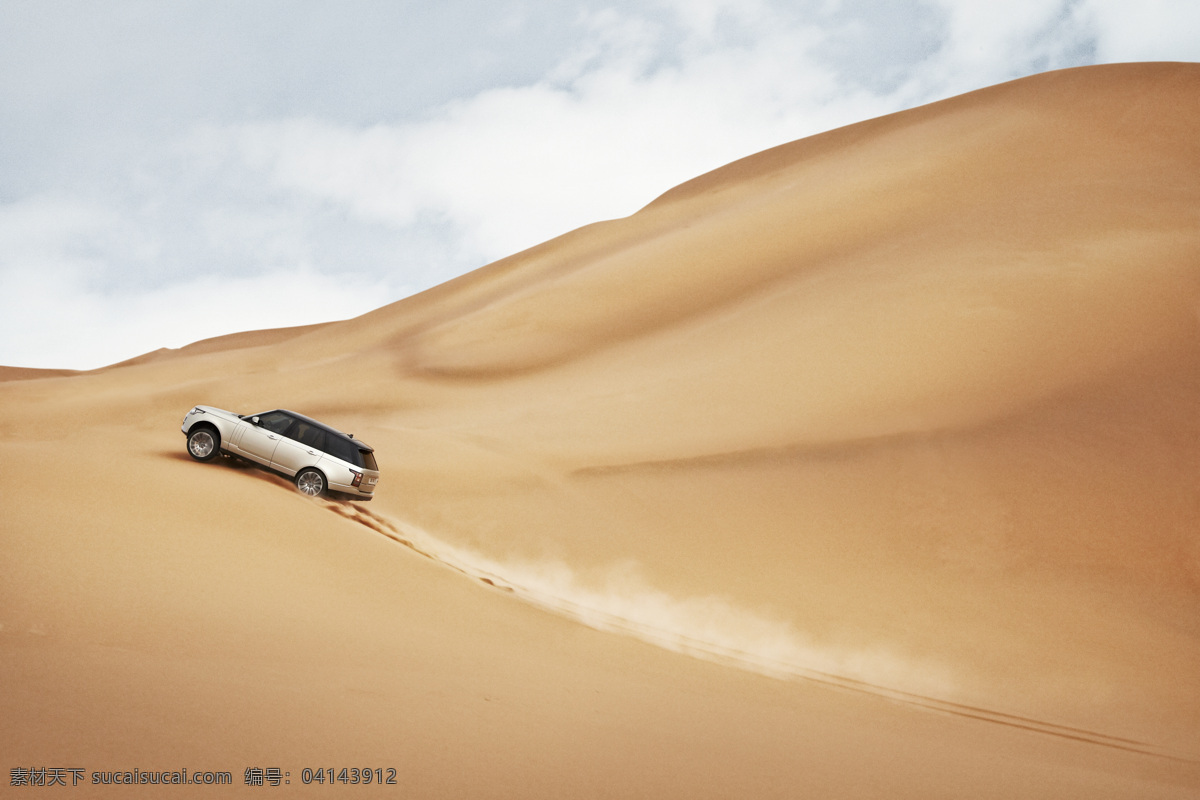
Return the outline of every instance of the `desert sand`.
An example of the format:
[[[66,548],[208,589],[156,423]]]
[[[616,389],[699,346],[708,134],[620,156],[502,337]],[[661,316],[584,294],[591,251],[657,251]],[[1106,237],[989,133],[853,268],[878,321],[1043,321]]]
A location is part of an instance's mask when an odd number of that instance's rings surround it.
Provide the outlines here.
[[[81,374],[0,370],[0,745],[7,789],[12,768],[135,770],[230,771],[234,787],[94,787],[53,791],[100,797],[254,794],[427,798],[1194,798],[1200,795],[1200,136],[1200,64],[1140,64],[1050,72],[794,142],[731,164],[673,189],[633,216],[589,226],[352,321],[232,335]],[[303,499],[284,478],[230,463],[196,464],[185,453],[179,422],[194,403],[247,412],[289,407],[351,432],[375,446],[383,480],[371,504]],[[396,786],[302,785],[303,769],[395,768]],[[280,768],[287,788],[244,786],[246,768]]]

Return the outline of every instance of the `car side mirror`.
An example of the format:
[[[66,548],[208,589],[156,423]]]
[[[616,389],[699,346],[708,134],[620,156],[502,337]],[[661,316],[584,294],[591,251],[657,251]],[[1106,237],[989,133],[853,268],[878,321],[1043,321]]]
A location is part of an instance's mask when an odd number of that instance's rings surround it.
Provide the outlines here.
[[[258,415],[251,417],[251,422],[256,426],[260,425],[260,419]]]

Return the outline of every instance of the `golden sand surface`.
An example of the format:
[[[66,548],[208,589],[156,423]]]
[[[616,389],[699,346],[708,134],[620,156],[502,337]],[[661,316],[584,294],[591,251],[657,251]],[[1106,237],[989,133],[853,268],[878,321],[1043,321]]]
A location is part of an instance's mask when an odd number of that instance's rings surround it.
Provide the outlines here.
[[[178,786],[154,796],[261,794],[413,797],[1195,798],[1200,795],[1200,136],[1200,64],[1133,64],[1051,72],[794,142],[726,166],[674,189],[631,217],[589,226],[352,321],[238,334],[76,375],[0,370],[0,749],[5,767],[227,771],[235,787]],[[371,504],[303,499],[284,478],[232,463],[196,464],[185,454],[179,422],[194,403],[249,413],[287,406],[351,432],[375,446],[383,477]],[[302,785],[303,768],[395,768],[396,786]],[[287,789],[244,787],[246,767],[282,768]],[[139,787],[88,787],[88,797],[147,794]]]

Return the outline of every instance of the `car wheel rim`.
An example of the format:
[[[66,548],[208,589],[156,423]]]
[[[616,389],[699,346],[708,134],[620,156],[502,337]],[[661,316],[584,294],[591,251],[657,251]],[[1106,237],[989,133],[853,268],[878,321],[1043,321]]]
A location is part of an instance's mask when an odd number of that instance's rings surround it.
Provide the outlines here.
[[[212,436],[206,432],[200,432],[193,435],[190,441],[190,447],[192,454],[198,457],[203,457],[208,455],[212,452],[214,444]]]
[[[307,495],[312,496],[319,495],[323,487],[320,475],[310,472],[301,476],[298,485],[301,492]]]

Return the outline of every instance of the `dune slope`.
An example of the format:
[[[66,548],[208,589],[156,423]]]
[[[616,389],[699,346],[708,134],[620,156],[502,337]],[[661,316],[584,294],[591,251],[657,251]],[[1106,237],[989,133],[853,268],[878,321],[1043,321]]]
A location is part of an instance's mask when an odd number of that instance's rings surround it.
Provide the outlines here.
[[[592,225],[346,323],[225,337],[90,373],[0,381],[0,482],[4,497],[0,639],[2,675],[0,749],[16,764],[114,769],[240,769],[345,765],[400,767],[408,796],[634,796],[1043,797],[1188,797],[1200,789],[1200,167],[1200,65],[1154,63],[1051,72],[781,146],[684,183],[629,218]],[[307,502],[261,471],[189,462],[177,422],[195,402],[248,412],[286,406],[352,431],[376,447],[385,482],[369,507]]]

